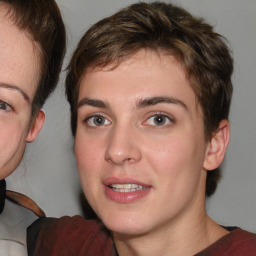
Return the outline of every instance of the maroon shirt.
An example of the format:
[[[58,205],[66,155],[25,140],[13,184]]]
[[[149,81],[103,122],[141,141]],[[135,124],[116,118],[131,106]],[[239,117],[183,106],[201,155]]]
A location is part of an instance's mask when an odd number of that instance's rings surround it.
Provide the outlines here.
[[[79,216],[73,217],[63,217],[59,219],[53,218],[41,218],[29,227],[28,232],[28,255],[31,256],[110,256],[117,256],[112,237],[109,231],[103,226],[101,222],[93,220],[85,220]],[[195,255],[197,256],[256,256],[256,235],[236,227],[235,229],[204,250]]]

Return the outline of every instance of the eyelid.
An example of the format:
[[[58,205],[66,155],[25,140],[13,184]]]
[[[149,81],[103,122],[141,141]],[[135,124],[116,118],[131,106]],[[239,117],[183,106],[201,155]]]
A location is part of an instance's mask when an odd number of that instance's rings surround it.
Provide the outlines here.
[[[146,122],[152,118],[156,117],[157,116],[162,116],[166,118],[171,122],[169,123],[173,123],[175,122],[175,118],[171,115],[164,112],[156,112],[148,114],[148,115],[146,119],[143,123],[143,124],[156,128],[156,127],[158,128],[162,128],[170,125],[171,124],[157,125],[146,124]]]
[[[109,119],[108,115],[104,114],[106,113],[98,112],[94,112],[92,113],[86,114],[84,119],[83,117],[83,121],[87,121],[85,120],[88,119],[92,117],[99,116],[101,116],[107,119]]]
[[[4,104],[7,105],[8,109],[4,110],[0,108],[0,110],[7,111],[14,110],[14,109],[11,105],[6,102],[2,100],[0,100],[0,104]]]
[[[93,128],[97,127],[98,128],[106,126],[110,125],[109,124],[100,126],[94,126],[88,125],[88,121],[92,118],[99,117],[101,117],[108,121],[109,123],[113,123],[109,120],[111,119],[105,114],[101,113],[93,113],[88,115],[83,119],[83,123],[85,123],[88,127]]]

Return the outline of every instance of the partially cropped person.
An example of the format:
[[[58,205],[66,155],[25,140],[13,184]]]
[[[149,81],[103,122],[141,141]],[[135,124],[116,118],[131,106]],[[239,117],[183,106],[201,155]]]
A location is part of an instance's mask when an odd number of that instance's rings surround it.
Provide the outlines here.
[[[100,220],[85,220],[80,217],[42,218],[34,223],[28,230],[28,247],[29,255],[93,256],[100,255],[138,256],[163,255],[181,256],[190,255],[256,255],[256,235],[236,227],[225,227],[218,224],[207,215],[205,207],[206,197],[214,193],[220,173],[219,168],[224,158],[230,136],[230,125],[228,119],[233,87],[231,80],[233,69],[233,60],[224,38],[213,30],[211,26],[200,19],[194,17],[186,11],[171,4],[157,2],[152,4],[140,3],[132,5],[107,18],[100,21],[91,27],[81,39],[69,64],[66,82],[66,94],[71,107],[71,121],[73,134],[75,138],[75,153],[82,186],[86,198]]]
[[[51,0],[0,0],[0,124],[1,128],[0,137],[0,255],[27,255],[26,236],[26,228],[39,216],[44,216],[44,212],[29,198],[22,194],[7,190],[5,180],[17,167],[21,161],[26,147],[26,143],[35,140],[44,123],[45,115],[41,108],[47,98],[56,86],[61,69],[63,57],[65,52],[66,38],[65,30],[61,15],[55,1]]]

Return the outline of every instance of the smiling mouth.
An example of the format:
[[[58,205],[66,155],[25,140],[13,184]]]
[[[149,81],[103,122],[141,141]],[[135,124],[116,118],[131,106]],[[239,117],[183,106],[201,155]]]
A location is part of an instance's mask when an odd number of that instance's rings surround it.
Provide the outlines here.
[[[136,184],[112,184],[108,186],[110,189],[117,192],[126,193],[138,191],[145,190],[147,189],[147,187]]]

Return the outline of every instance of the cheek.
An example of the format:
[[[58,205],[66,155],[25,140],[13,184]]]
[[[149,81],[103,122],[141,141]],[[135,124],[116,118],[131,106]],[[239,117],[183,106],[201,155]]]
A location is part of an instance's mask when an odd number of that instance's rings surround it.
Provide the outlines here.
[[[156,173],[163,184],[169,185],[169,189],[174,190],[184,182],[184,185],[191,182],[191,180],[196,179],[200,172],[202,167],[204,154],[202,149],[199,149],[195,140],[184,136],[182,137],[171,137],[167,139],[161,143],[154,143],[154,147],[149,148],[145,149],[146,151],[147,158]]]
[[[14,123],[12,123],[9,125],[6,121],[3,126],[0,124],[1,127],[0,132],[0,138],[1,152],[2,150],[7,151],[16,151],[18,147],[18,146],[23,140],[25,141],[26,134],[23,128],[19,126]]]
[[[97,170],[99,170],[99,165],[102,161],[102,157],[103,151],[102,147],[97,141],[90,139],[92,138],[87,138],[87,136],[81,136],[78,134],[76,135],[75,144],[75,152],[76,158],[79,174],[82,180],[90,179],[97,174]]]
[[[186,147],[182,141],[176,139],[168,138],[158,143],[154,142],[154,147],[145,147],[145,151],[148,159],[155,168],[153,168],[157,170],[164,173],[168,171],[168,170],[172,170],[179,165],[181,165],[186,162],[185,160],[188,156]]]
[[[200,179],[203,160],[203,150],[200,151],[193,146],[194,143],[189,143],[185,138],[177,140],[173,139],[171,142],[154,147],[154,153],[148,154],[148,158],[151,166],[154,171],[156,191],[158,191],[158,195],[157,199],[160,206],[165,209],[165,213],[169,216],[180,210],[191,201],[192,201],[194,196],[200,188]]]
[[[92,138],[81,136],[77,133],[75,143],[75,152],[78,170],[83,191],[90,205],[95,209],[96,206],[99,199],[97,196],[99,192],[99,183],[101,170],[105,168],[102,167],[102,159],[104,159],[102,153],[103,151],[99,144],[97,140],[92,140]]]
[[[23,132],[16,129],[7,129],[3,132],[2,130],[0,133],[0,166],[1,172],[0,179],[5,178],[11,174],[17,167],[19,164],[21,160],[26,146],[25,135]]]

